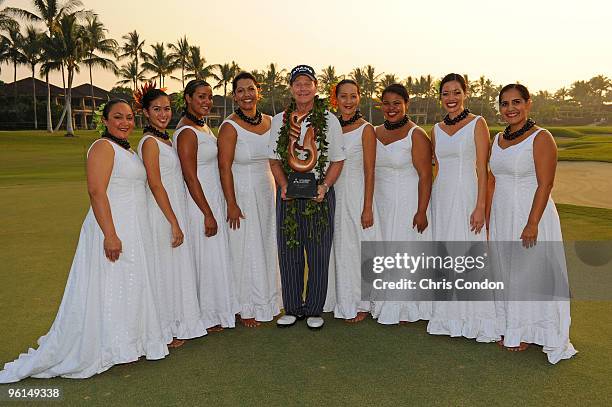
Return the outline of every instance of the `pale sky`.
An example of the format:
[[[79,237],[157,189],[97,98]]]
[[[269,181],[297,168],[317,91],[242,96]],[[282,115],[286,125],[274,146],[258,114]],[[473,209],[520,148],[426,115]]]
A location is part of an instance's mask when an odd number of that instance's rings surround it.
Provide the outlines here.
[[[84,0],[85,7],[96,12],[109,31],[109,36],[123,43],[121,36],[134,29],[146,40],[145,51],[155,42],[173,42],[186,34],[191,45],[199,45],[209,64],[236,61],[244,70],[263,69],[272,61],[287,69],[301,63],[311,64],[319,73],[326,65],[334,65],[338,73],[347,74],[355,67],[371,64],[380,72],[394,73],[400,78],[430,74],[438,78],[449,72],[466,73],[472,80],[484,75],[498,84],[520,81],[534,91],[543,89],[554,90],[578,80],[586,80],[599,73],[612,78],[612,3],[605,0],[520,0],[502,1],[488,0],[459,1],[437,0],[416,1],[386,0],[362,1],[311,0],[290,2],[280,0],[258,1],[232,0],[219,1],[185,0],[176,1],[142,0]],[[94,71],[94,84],[110,90],[116,81],[111,72]],[[8,0],[4,5],[31,9],[31,0]],[[0,78],[6,82],[13,81],[13,67],[4,64]],[[89,81],[84,66],[74,85]],[[179,90],[180,82],[166,79],[170,91]],[[29,76],[27,68],[19,68],[18,79]],[[62,77],[56,75],[51,81],[60,86]]]

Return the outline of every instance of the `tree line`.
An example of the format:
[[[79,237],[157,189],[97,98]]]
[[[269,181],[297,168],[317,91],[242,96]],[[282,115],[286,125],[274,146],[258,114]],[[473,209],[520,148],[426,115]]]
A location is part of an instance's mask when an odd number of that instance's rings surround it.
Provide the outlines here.
[[[227,96],[231,93],[231,80],[242,69],[235,61],[219,64],[208,64],[200,46],[191,43],[186,35],[171,43],[158,42],[149,45],[136,30],[123,35],[119,41],[108,37],[108,31],[96,13],[85,9],[81,0],[32,0],[30,9],[7,7],[0,9],[0,67],[5,64],[12,68],[16,82],[18,66],[27,66],[31,71],[33,91],[32,98],[34,127],[38,129],[38,122],[34,78],[38,76],[45,79],[47,86],[46,121],[47,131],[58,130],[65,119],[68,135],[74,134],[71,116],[72,87],[75,75],[85,68],[88,72],[92,101],[95,105],[92,69],[97,68],[112,71],[117,79],[115,90],[130,94],[126,88],[135,91],[143,81],[154,80],[162,88],[168,78],[180,81],[183,87],[189,79],[203,79],[212,83],[214,89],[223,92],[223,115],[227,117],[229,104],[233,110],[233,99]],[[533,95],[533,117],[547,123],[579,124],[611,122],[612,118],[608,105],[612,100],[612,81],[602,74],[587,80],[577,81],[555,92],[541,91]],[[390,83],[403,83],[412,97],[411,111],[420,113],[424,122],[430,123],[439,118],[438,88],[440,79],[429,75],[401,78],[392,73],[378,73],[373,65],[358,67],[346,75],[339,74],[333,65],[324,68],[318,76],[321,95],[328,96],[332,85],[346,77],[356,80],[362,91],[362,112],[370,120],[381,118],[377,109],[379,92]],[[251,71],[262,85],[261,111],[271,114],[279,112],[289,100],[288,70],[271,63],[263,69]],[[493,122],[498,119],[496,98],[502,86],[483,76],[473,80],[465,76],[470,96],[468,104],[471,110]],[[54,129],[52,122],[49,74],[55,71],[61,72],[64,91],[64,104],[61,115]],[[14,101],[17,96],[15,85]]]

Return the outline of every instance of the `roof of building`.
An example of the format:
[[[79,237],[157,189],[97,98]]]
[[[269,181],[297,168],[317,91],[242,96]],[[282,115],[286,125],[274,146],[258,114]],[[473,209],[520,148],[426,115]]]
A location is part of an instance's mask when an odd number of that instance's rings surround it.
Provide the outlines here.
[[[91,98],[92,90],[92,86],[87,83],[82,84],[72,88],[72,98],[79,97],[84,97]],[[108,100],[114,96],[108,91],[93,85],[93,93],[95,99],[99,99]]]
[[[5,83],[0,85],[0,96],[13,96],[16,88],[16,92],[18,96],[32,96],[33,88],[32,77],[21,79],[15,82]],[[46,82],[36,78],[34,78],[36,89],[36,97],[47,97],[47,86]],[[53,97],[58,96],[63,96],[63,89],[52,84],[49,84],[51,96]]]

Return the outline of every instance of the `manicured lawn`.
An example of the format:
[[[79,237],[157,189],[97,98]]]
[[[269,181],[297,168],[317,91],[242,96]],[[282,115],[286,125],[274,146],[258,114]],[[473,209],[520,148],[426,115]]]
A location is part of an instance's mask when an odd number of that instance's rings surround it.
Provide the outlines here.
[[[572,341],[580,353],[573,359],[551,367],[538,347],[519,354],[503,351],[494,344],[478,344],[473,341],[427,335],[425,322],[399,326],[380,326],[370,319],[353,327],[326,314],[326,326],[321,332],[311,332],[303,325],[281,331],[270,323],[253,330],[240,327],[189,342],[162,361],[116,366],[105,373],[86,380],[57,379],[45,380],[27,379],[17,386],[62,387],[65,405],[124,406],[159,405],[313,405],[439,405],[443,406],[494,405],[608,405],[612,394],[609,382],[612,362],[612,301],[573,301],[572,306]],[[0,365],[34,346],[37,338],[47,332],[57,311],[78,237],[79,229],[89,205],[84,180],[84,153],[95,136],[90,132],[71,139],[57,135],[0,133],[0,207],[2,231],[0,235],[0,328],[4,333],[0,340]],[[612,240],[612,210],[558,204],[565,240]]]

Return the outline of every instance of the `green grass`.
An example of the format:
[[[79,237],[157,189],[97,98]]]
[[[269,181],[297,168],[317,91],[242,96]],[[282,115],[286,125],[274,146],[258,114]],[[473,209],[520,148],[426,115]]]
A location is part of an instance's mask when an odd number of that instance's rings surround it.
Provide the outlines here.
[[[494,344],[478,344],[473,341],[426,335],[424,322],[400,326],[382,327],[370,319],[353,327],[326,315],[326,326],[321,332],[310,332],[304,325],[281,331],[269,323],[254,331],[241,327],[189,342],[162,361],[116,366],[105,373],[86,380],[53,379],[47,380],[25,379],[18,386],[62,387],[64,403],[51,404],[107,406],[174,405],[438,405],[442,406],[495,405],[608,405],[610,399],[609,370],[612,363],[612,302],[576,301],[572,305],[572,341],[580,353],[573,359],[551,367],[538,347],[519,354],[502,351]],[[59,305],[77,241],[79,229],[88,207],[84,176],[83,153],[95,135],[90,133],[71,139],[57,136],[0,133],[0,212],[2,216],[0,240],[0,327],[5,333],[0,341],[0,363],[12,360],[20,353],[35,345],[36,339],[48,331]],[[558,204],[565,239],[612,240],[612,210]],[[0,386],[3,393],[10,386]]]
[[[612,210],[603,208],[596,208],[572,205],[568,204],[556,204],[562,224],[562,231],[564,240],[612,240]]]

